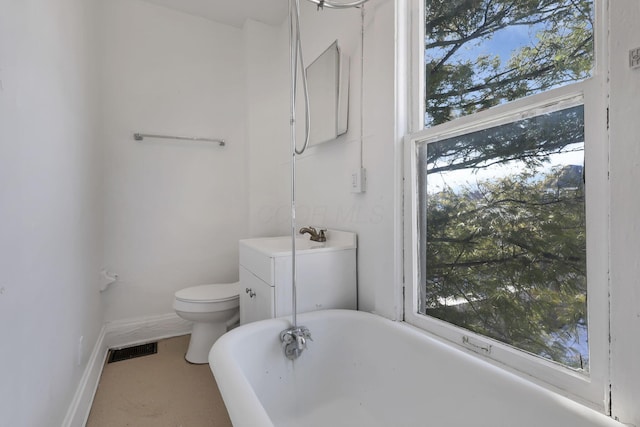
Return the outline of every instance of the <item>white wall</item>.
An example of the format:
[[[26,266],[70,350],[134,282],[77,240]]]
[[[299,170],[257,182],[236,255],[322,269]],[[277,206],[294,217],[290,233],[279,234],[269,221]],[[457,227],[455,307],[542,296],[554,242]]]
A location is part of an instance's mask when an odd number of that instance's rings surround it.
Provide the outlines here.
[[[360,308],[394,318],[398,315],[394,269],[394,150],[398,141],[395,135],[395,44],[395,13],[393,1],[375,0],[367,4],[365,20],[364,89],[364,141],[362,162],[367,170],[367,188],[364,194],[351,194],[350,189],[351,173],[360,167],[360,150],[361,20],[360,9],[319,11],[306,1],[301,4],[301,27],[305,61],[307,66],[337,38],[343,51],[351,60],[350,86],[349,131],[334,141],[311,147],[297,161],[297,227],[311,224],[357,232],[359,241],[358,261],[359,295]],[[287,116],[257,109],[252,113],[260,117],[249,124],[251,155],[251,231],[258,234],[265,229],[287,234],[289,227],[290,144],[288,134],[289,89],[287,81],[277,78],[278,88],[261,94],[260,102],[267,106],[272,99],[273,105],[285,105]],[[257,84],[270,82],[272,76],[256,76]],[[248,65],[249,69],[260,69],[262,58]],[[287,34],[289,28],[285,22],[281,34]],[[288,68],[288,49],[283,60]],[[267,132],[268,138],[260,138],[261,132]],[[286,68],[282,71],[288,79],[289,72]],[[303,123],[300,114],[297,123]]]
[[[640,3],[636,0],[610,0],[610,7],[610,131],[611,237],[611,337],[612,408],[614,416],[640,427],[640,367],[639,363],[640,347],[640,194],[637,187],[640,182],[640,120],[640,69],[629,69],[629,50],[640,47]]]
[[[92,3],[85,0],[23,0],[0,3],[0,426],[36,427],[61,425],[102,325],[102,313],[97,285],[97,275],[102,257],[102,235],[101,166],[98,140],[94,131],[93,55],[95,44],[90,32],[93,25]],[[82,336],[84,345],[77,344]]]
[[[101,83],[102,130],[105,142],[105,265],[121,278],[104,292],[107,321],[171,313],[174,291],[187,286],[238,280],[238,239],[246,236],[248,207],[245,131],[246,114],[245,73],[242,30],[138,0],[113,0],[101,2]],[[225,138],[228,144],[223,149],[214,144],[148,139],[141,143],[133,141],[132,132],[140,132]]]
[[[256,237],[281,235],[289,232],[288,222],[290,194],[289,161],[289,75],[288,26],[275,27],[249,20],[244,24],[244,49],[246,68],[246,90],[247,120],[246,127],[248,146],[248,156],[249,236]]]

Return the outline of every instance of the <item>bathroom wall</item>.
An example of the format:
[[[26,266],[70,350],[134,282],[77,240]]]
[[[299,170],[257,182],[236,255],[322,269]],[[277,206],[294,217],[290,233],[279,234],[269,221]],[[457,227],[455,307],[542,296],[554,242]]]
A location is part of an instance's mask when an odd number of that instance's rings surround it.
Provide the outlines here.
[[[359,9],[318,11],[310,3],[302,6],[302,34],[307,65],[337,38],[344,53],[351,57],[349,131],[335,141],[313,147],[298,161],[298,188],[299,222],[350,230],[358,232],[358,276],[360,308],[392,318],[397,317],[394,268],[394,193],[395,185],[394,176],[395,122],[395,44],[395,18],[394,1],[373,1],[365,6],[364,67],[364,109],[362,113],[365,134],[361,136],[361,13]],[[351,174],[360,167],[361,137],[363,137],[362,162],[367,171],[366,193],[351,194]]]
[[[330,142],[311,147],[297,161],[297,227],[310,224],[358,232],[358,268],[360,309],[376,312],[390,318],[396,318],[399,310],[394,265],[396,242],[394,237],[395,211],[395,167],[394,152],[399,141],[396,135],[395,112],[395,17],[394,2],[389,0],[372,0],[365,9],[364,76],[364,130],[362,150],[362,162],[367,171],[366,193],[351,194],[351,173],[359,169],[361,160],[361,104],[360,99],[361,75],[361,11],[357,9],[316,11],[316,7],[306,2],[301,2],[301,27],[305,61],[307,66],[337,38],[343,52],[351,58],[349,128],[347,133]],[[279,106],[284,103],[288,115],[289,89],[287,80],[272,81],[272,75],[255,72],[254,86],[271,85],[260,95],[263,108],[252,111],[258,118],[249,123],[251,159],[250,230],[258,234],[265,230],[287,233],[289,229],[290,147],[287,116],[268,111],[269,102]],[[261,69],[261,59],[253,59],[248,68]],[[285,23],[279,34],[287,36],[289,26]],[[288,49],[283,59],[288,65]],[[302,118],[300,114],[297,121],[301,127]],[[264,131],[268,137],[260,137]]]
[[[93,21],[92,2],[84,0],[26,0],[5,2],[0,5],[0,426],[36,427],[61,425],[100,332],[103,320],[97,281],[102,258],[102,213],[100,144],[95,132],[94,77],[95,42],[92,36]]]
[[[101,2],[101,40],[100,47],[102,134],[105,144],[105,265],[119,276],[119,280],[103,293],[107,321],[127,319],[172,313],[173,292],[183,287],[206,283],[233,281],[238,279],[238,239],[246,237],[248,220],[245,71],[242,30],[138,0],[114,0]],[[153,139],[137,142],[131,137],[134,132],[225,138],[228,142],[226,148],[209,143]]]
[[[611,343],[612,405],[613,414],[623,421],[640,427],[640,366],[637,361],[640,350],[640,200],[638,189],[640,178],[640,104],[640,69],[630,69],[629,64],[629,50],[640,48],[640,3],[636,0],[616,0],[610,2],[610,157],[611,212],[610,217],[611,235],[610,242],[611,248],[610,269],[611,291]]]
[[[288,26],[272,26],[247,19],[243,28],[246,71],[246,92],[247,118],[246,127],[248,146],[247,166],[248,174],[249,218],[249,236],[256,237],[281,235],[289,232],[289,225],[290,176],[288,167],[290,159],[289,126],[290,109],[289,104],[289,74]]]

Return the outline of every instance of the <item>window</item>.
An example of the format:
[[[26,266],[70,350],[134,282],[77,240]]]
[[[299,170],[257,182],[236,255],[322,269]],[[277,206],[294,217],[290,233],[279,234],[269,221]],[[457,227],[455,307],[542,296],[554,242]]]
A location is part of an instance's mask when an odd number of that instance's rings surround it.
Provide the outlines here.
[[[418,194],[426,196],[426,203],[421,205],[418,226],[423,244],[420,257],[425,263],[420,270],[419,313],[432,316],[577,369],[588,369],[588,354],[586,302],[586,243],[583,169],[584,153],[584,117],[582,104],[572,107],[432,142],[423,141],[417,145]]]
[[[405,320],[597,404],[606,400],[607,356],[607,186],[606,107],[596,59],[598,50],[594,11],[600,0],[421,0],[417,8],[421,9],[420,49],[421,84],[421,118],[424,128],[407,137],[405,184],[407,253],[411,256],[406,277],[410,277],[411,291],[405,289]]]
[[[427,126],[435,125],[510,101],[584,79],[590,76],[593,65],[593,37],[592,0],[425,0],[425,57],[426,101],[425,122]]]

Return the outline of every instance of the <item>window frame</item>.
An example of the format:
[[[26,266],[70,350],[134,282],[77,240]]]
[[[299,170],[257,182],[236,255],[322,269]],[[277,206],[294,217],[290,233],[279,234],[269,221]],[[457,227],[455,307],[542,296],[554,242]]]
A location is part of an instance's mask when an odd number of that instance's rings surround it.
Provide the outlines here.
[[[606,24],[607,0],[594,0],[594,72],[589,79],[526,97],[425,129],[421,120],[424,108],[424,1],[411,0],[411,10],[405,21],[411,30],[408,44],[410,52],[408,65],[413,72],[407,86],[410,92],[409,126],[412,131],[404,139],[404,321],[454,344],[467,351],[571,397],[605,413],[609,412],[609,205],[607,107],[605,70],[606,50]],[[590,364],[588,372],[577,371],[554,362],[531,354],[485,336],[477,334],[444,321],[418,313],[418,274],[419,262],[418,205],[416,162],[417,144],[426,140],[442,139],[526,117],[533,110],[571,99],[582,96],[585,116],[585,148],[587,255],[587,299]],[[490,355],[485,349],[490,347]]]

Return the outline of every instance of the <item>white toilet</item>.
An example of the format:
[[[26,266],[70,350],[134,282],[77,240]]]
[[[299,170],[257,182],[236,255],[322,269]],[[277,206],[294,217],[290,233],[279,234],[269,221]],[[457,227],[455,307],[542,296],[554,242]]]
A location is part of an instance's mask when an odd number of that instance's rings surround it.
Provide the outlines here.
[[[234,283],[201,285],[186,288],[176,292],[173,307],[181,318],[194,322],[189,345],[185,358],[189,362],[197,364],[208,363],[208,354],[215,341],[239,321],[239,282]]]

